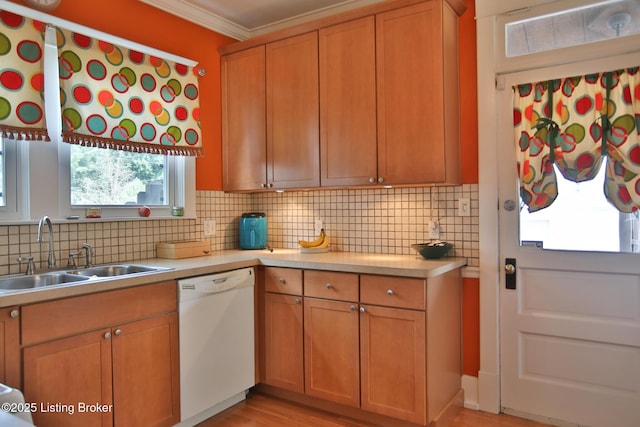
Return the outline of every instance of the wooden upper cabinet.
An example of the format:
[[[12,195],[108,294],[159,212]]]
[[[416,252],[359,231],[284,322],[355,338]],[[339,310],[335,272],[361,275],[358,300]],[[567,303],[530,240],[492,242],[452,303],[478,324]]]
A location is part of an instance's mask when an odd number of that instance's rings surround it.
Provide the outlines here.
[[[464,0],[431,0],[417,3],[405,0],[391,0],[222,47],[223,146],[224,190],[229,191],[248,191],[266,189],[367,186],[376,185],[457,185],[461,183],[460,158],[458,18],[466,8]]]
[[[320,86],[321,184],[324,187],[339,186],[366,185],[377,181],[376,114],[375,37],[375,19],[373,15],[363,18],[319,30]]]
[[[377,86],[378,132],[378,174],[384,184],[394,185],[409,184],[460,184],[458,57],[457,36],[458,26],[456,13],[444,1],[429,1],[376,15]]]
[[[223,186],[225,191],[256,190],[266,187],[266,150],[266,114],[265,61],[265,46],[259,46],[222,57],[221,68],[222,88],[222,124],[223,170]]]
[[[318,62],[318,34],[316,31],[266,44],[267,149],[267,188],[310,188],[319,186],[319,127]]]

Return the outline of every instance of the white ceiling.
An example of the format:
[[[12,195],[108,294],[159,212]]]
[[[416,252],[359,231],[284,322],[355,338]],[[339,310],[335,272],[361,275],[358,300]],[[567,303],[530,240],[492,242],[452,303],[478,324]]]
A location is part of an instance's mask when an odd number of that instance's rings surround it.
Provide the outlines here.
[[[379,2],[384,0],[138,0],[212,30],[239,40],[243,40],[254,36],[297,24]]]

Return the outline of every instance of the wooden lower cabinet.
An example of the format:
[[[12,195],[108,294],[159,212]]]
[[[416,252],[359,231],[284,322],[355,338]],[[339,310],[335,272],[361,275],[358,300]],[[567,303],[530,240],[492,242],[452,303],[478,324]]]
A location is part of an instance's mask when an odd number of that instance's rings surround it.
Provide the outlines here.
[[[70,298],[23,307],[23,390],[26,401],[34,403],[38,409],[32,413],[35,425],[50,427],[98,426],[135,427],[170,427],[180,422],[178,318],[175,281],[163,283]],[[112,323],[98,328],[93,326],[105,323]],[[74,311],[69,311],[69,307],[77,307]]]
[[[460,270],[456,269],[428,279],[309,270],[304,270],[303,300],[296,296],[265,292],[265,355],[266,384],[282,389],[265,391],[303,403],[382,425],[446,425],[461,404],[461,285]],[[272,283],[298,283],[298,279],[285,279],[278,273]]]
[[[265,353],[265,383],[271,385],[300,393],[304,392],[303,315],[302,296],[297,296],[266,292],[265,297],[264,349]]]
[[[49,427],[84,426],[113,426],[112,369],[111,340],[104,337],[112,331],[104,329],[25,348],[23,352],[24,366],[24,391],[26,401],[37,403],[37,410],[31,412],[35,424]],[[104,405],[108,409],[104,413],[84,411],[79,407],[81,403]]]
[[[361,399],[361,407],[365,410],[422,425],[426,423],[426,359],[425,312],[376,306],[363,305],[361,309],[360,327],[361,375],[362,384]]]
[[[305,394],[349,406],[358,407],[360,402],[360,395],[359,322],[357,303],[310,298],[305,298],[304,305]]]
[[[115,426],[172,426],[180,421],[179,398],[179,370],[175,367],[179,357],[178,340],[178,320],[177,313],[171,313],[166,315],[143,320],[124,325],[115,329],[112,341],[113,369],[113,400],[115,409],[114,420]]]
[[[20,351],[20,344],[19,340],[20,332],[20,313],[19,308],[15,307],[0,309],[0,382],[11,387],[21,389],[21,374]]]

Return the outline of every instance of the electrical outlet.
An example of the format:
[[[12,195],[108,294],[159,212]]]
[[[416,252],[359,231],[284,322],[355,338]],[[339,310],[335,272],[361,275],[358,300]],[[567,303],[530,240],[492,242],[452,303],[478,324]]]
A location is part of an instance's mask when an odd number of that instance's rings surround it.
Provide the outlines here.
[[[462,198],[458,199],[458,216],[470,216],[470,199],[468,198]]]
[[[216,232],[216,221],[214,220],[206,220],[203,222],[204,228],[204,236],[215,236]]]
[[[316,236],[320,234],[321,230],[322,229],[324,228],[322,220],[315,220],[314,223],[314,235]]]
[[[429,239],[436,239],[436,240],[440,238],[440,225],[438,221],[429,221],[429,228],[428,232],[429,236]]]

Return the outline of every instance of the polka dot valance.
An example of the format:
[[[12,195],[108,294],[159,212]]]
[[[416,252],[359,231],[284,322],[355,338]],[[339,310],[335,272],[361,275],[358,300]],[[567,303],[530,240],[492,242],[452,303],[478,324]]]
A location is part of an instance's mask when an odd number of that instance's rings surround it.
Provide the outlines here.
[[[62,122],[62,140],[69,143],[137,152],[197,156],[202,155],[202,147],[199,120],[199,92],[197,68],[176,63],[64,29],[57,28],[57,36]]]
[[[596,176],[602,164],[606,164],[606,177],[602,188],[608,201],[622,213],[637,212],[640,208],[640,67],[624,69],[519,85],[514,87],[514,109],[515,145],[521,197],[531,213],[552,204],[558,193],[556,169],[568,180],[576,182],[591,180]]]
[[[46,128],[44,109],[44,29],[45,25],[41,22],[4,10],[0,10],[0,131],[2,136],[7,138],[31,140],[49,140]]]

